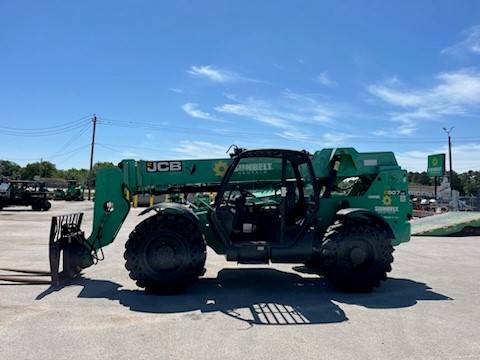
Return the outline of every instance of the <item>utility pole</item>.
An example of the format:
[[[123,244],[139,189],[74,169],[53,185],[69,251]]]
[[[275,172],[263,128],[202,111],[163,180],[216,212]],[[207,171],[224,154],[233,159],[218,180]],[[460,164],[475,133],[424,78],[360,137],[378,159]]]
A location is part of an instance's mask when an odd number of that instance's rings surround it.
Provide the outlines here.
[[[451,135],[450,134],[454,127],[451,127],[448,131],[447,128],[443,127],[443,130],[447,133],[448,137],[448,142],[449,162],[449,173],[450,191],[450,195],[452,199],[453,190],[452,192],[452,179],[453,175],[452,158],[451,139]]]
[[[87,184],[88,186],[88,200],[91,200],[91,184],[92,180],[93,162],[94,151],[95,139],[96,126],[97,118],[95,114],[94,114],[92,119],[93,125],[92,140],[91,144],[90,163],[90,167],[89,171]]]

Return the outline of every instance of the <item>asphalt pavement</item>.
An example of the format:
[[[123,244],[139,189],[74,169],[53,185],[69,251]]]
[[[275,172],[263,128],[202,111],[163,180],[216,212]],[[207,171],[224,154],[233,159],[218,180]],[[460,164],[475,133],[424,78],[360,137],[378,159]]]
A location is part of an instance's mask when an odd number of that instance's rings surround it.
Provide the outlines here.
[[[83,277],[61,288],[52,288],[47,285],[23,285],[0,281],[0,359],[117,359],[343,359],[480,359],[480,237],[413,237],[411,241],[396,248],[393,271],[380,288],[369,294],[348,294],[337,291],[320,277],[298,271],[292,265],[248,266],[229,263],[209,249],[206,274],[185,294],[170,296],[147,295],[135,286],[124,267],[123,250],[128,234],[142,218],[137,216],[141,209],[133,209],[114,243],[105,249],[105,260],[85,271]],[[0,268],[35,270],[48,270],[48,237],[51,216],[78,211],[85,211],[84,227],[88,235],[91,222],[92,204],[88,202],[69,202],[57,201],[49,212],[33,212],[23,208],[10,208],[0,212]],[[14,274],[1,270],[0,274]]]

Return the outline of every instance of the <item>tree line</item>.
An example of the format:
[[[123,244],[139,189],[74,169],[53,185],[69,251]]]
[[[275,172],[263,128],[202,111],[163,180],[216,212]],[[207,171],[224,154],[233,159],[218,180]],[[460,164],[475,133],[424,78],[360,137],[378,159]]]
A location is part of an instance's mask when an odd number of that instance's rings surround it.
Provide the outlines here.
[[[33,180],[37,176],[43,178],[58,178],[68,180],[75,180],[81,184],[86,184],[88,177],[88,169],[81,169],[73,168],[64,170],[60,169],[57,169],[56,165],[48,161],[34,162],[22,167],[18,164],[14,162],[6,160],[0,160],[0,177],[5,177],[10,179],[29,180]],[[116,167],[112,162],[98,162],[94,164],[92,177],[94,181],[96,171],[101,168]]]
[[[59,178],[67,180],[75,180],[84,185],[88,178],[88,170],[73,168],[64,170],[56,168],[56,165],[48,161],[36,162],[30,163],[23,167],[14,162],[6,160],[0,160],[0,177],[5,177],[13,179],[33,180],[35,176],[39,176],[43,178]],[[468,196],[478,196],[480,192],[480,171],[475,171],[471,170],[463,173],[459,173],[453,172],[452,177],[452,187],[460,192],[461,195]],[[408,179],[409,183],[425,185],[433,185],[434,179],[428,176],[426,172],[408,172]],[[116,167],[112,162],[96,162],[93,168],[93,180],[97,169],[112,167]]]
[[[452,172],[452,188],[459,191],[461,196],[479,196],[480,192],[480,171],[469,170],[469,171],[461,173]],[[434,185],[434,178],[428,176],[427,172],[408,172],[408,182],[417,184],[426,185]],[[438,184],[440,184],[442,178],[438,179]]]

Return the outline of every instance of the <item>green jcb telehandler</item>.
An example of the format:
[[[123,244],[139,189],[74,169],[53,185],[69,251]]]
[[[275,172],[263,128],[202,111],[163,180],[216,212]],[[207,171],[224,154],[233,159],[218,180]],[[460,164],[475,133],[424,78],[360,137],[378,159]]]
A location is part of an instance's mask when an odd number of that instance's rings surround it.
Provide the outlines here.
[[[276,149],[244,150],[236,148],[228,159],[147,161],[123,160],[116,168],[99,170],[97,174],[93,226],[92,234],[86,239],[81,229],[82,213],[53,217],[50,239],[50,264],[53,284],[57,284],[64,279],[73,277],[102,258],[102,248],[114,241],[131,207],[127,195],[147,193],[157,195],[214,192],[216,196],[214,203],[202,202],[203,206],[174,203],[159,203],[144,210],[139,214],[147,217],[132,231],[125,246],[125,264],[130,276],[138,286],[152,293],[174,293],[189,288],[204,272],[207,245],[230,261],[245,264],[285,263],[300,264],[324,276],[338,288],[348,291],[368,291],[380,284],[391,270],[393,246],[410,240],[409,220],[412,210],[408,199],[406,172],[400,168],[392,152],[359,153],[351,148],[326,149],[310,154],[304,151]],[[63,270],[59,271],[60,252],[63,252]]]

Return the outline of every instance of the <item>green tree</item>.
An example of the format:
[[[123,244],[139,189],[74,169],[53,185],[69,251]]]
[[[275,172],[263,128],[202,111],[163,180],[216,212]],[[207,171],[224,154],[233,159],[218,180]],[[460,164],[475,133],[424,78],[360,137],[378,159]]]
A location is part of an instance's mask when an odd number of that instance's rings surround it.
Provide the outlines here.
[[[43,161],[41,162],[36,162],[27,164],[21,171],[21,175],[23,179],[28,180],[32,180],[35,176],[46,177],[53,177],[57,176],[58,172],[55,165],[48,161]]]
[[[79,183],[82,184],[86,184],[86,183],[88,176],[88,170],[86,169],[80,169],[72,168],[70,169],[58,171],[61,172],[60,177],[61,177],[67,180],[75,180]]]
[[[408,175],[408,179],[409,183],[419,184],[424,185],[432,185],[433,183],[433,179],[429,177],[427,173],[425,172],[420,172],[422,173],[416,172],[409,172]]]
[[[452,189],[459,191],[460,195],[464,195],[465,193],[464,188],[464,184],[462,180],[462,178],[459,174],[454,171],[452,173],[451,181],[451,185]]]
[[[459,191],[461,196],[477,196],[480,192],[480,171],[475,171],[471,170],[460,174],[455,172],[452,173],[452,188]],[[433,178],[428,177],[427,172],[408,172],[408,179],[409,183],[419,184],[426,185],[433,185]],[[447,177],[449,176],[448,172],[444,175]],[[439,183],[441,182],[441,179],[438,179]]]
[[[470,170],[470,171],[460,174],[459,175],[459,181],[461,182],[463,193],[467,196],[477,196],[480,192],[480,171],[476,171]]]
[[[95,174],[98,169],[109,168],[113,168],[117,167],[116,165],[111,162],[98,162],[94,164],[93,169],[93,171]]]
[[[20,176],[21,166],[14,162],[6,160],[0,160],[0,176],[2,176],[11,178],[15,178],[19,176]]]

